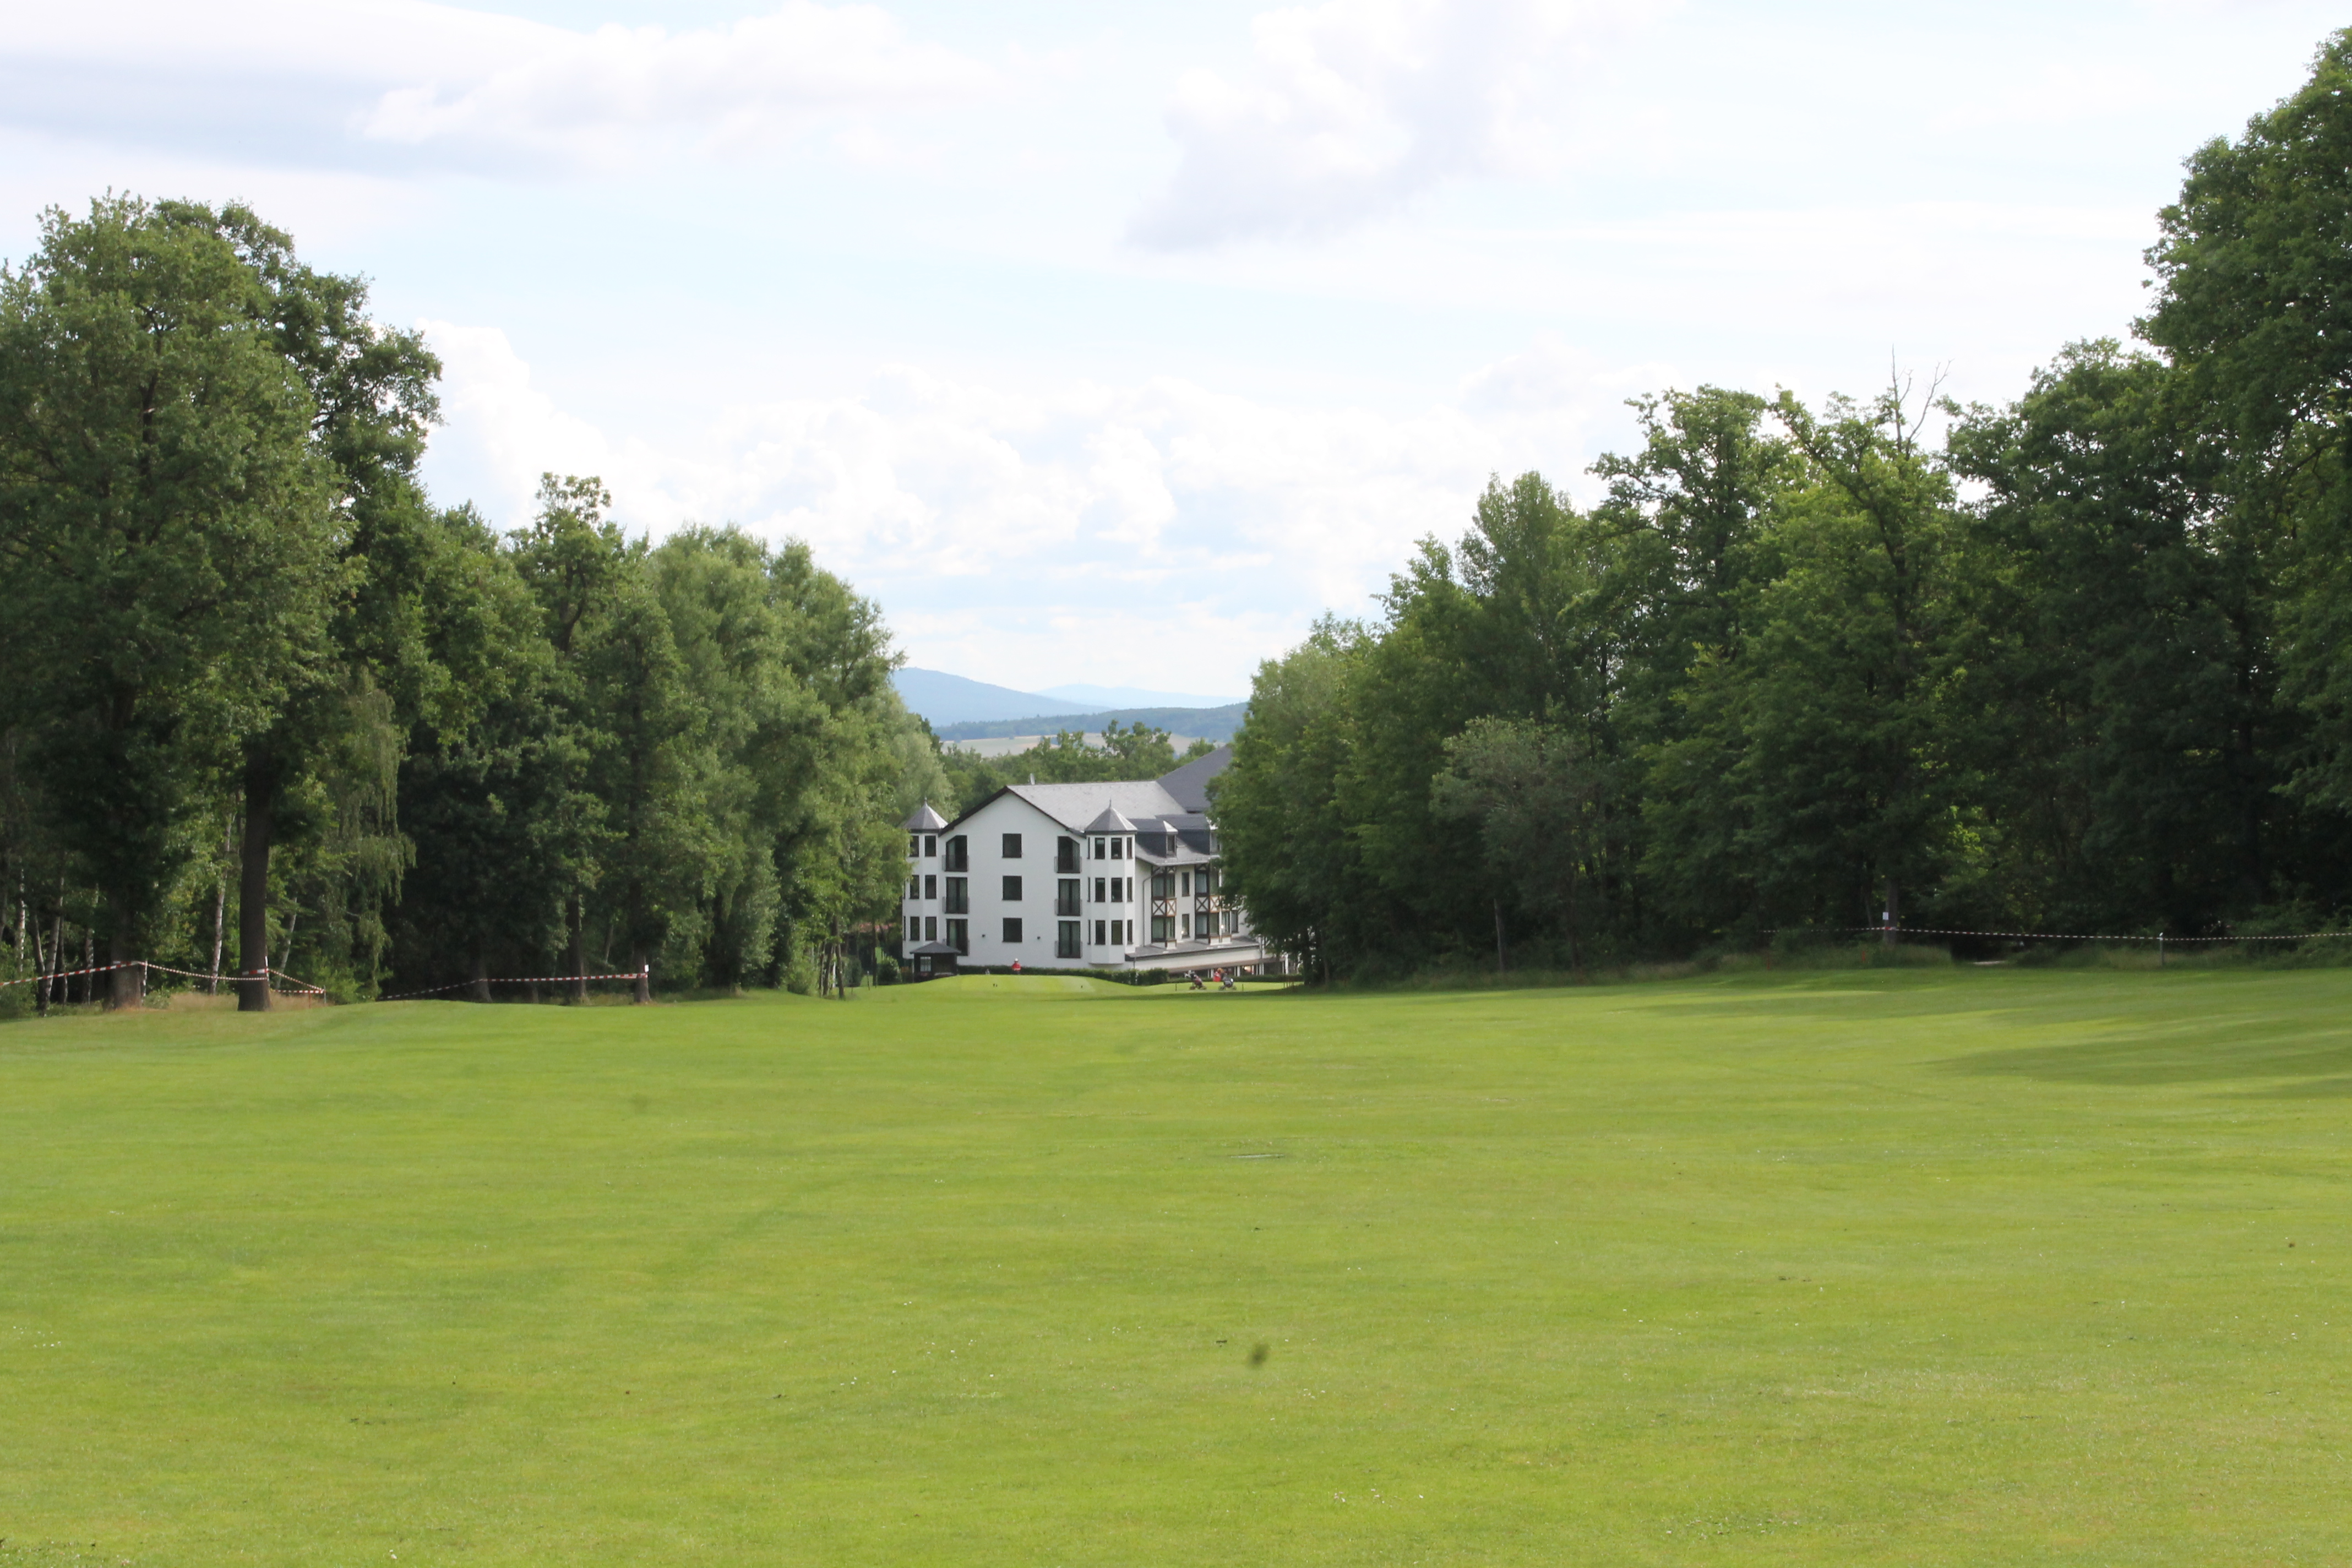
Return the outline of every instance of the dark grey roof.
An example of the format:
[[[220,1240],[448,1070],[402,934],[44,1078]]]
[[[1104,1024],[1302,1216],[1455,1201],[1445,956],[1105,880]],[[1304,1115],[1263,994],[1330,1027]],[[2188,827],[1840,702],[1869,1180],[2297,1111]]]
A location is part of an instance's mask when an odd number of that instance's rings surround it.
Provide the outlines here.
[[[933,942],[921,944],[908,950],[909,955],[959,955],[959,950],[948,943]]]
[[[1135,825],[1137,854],[1161,864],[1194,864],[1214,858],[1215,849],[1210,819],[1199,813],[1178,813],[1138,820]]]
[[[904,829],[909,831],[936,831],[948,826],[947,821],[926,801],[919,812],[910,816],[903,825]]]
[[[1161,776],[1158,782],[1186,813],[1205,813],[1208,809],[1207,784],[1231,763],[1233,747],[1227,743]]]
[[[1104,811],[1083,829],[1089,834],[1127,834],[1134,831],[1134,824],[1107,803]]]

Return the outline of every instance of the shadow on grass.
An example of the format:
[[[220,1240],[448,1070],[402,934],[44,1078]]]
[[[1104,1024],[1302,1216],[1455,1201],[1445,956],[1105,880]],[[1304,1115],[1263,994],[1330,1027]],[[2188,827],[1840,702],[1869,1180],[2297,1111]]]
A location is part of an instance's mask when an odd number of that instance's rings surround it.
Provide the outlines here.
[[[2352,1096],[2352,1030],[2304,1018],[2245,1017],[2228,1027],[2203,1019],[2196,1026],[2156,1025],[2103,1029],[2095,1038],[1986,1052],[1944,1060],[1940,1069],[1957,1074],[2126,1087],[2246,1082],[2248,1093],[2265,1098],[2334,1098]]]

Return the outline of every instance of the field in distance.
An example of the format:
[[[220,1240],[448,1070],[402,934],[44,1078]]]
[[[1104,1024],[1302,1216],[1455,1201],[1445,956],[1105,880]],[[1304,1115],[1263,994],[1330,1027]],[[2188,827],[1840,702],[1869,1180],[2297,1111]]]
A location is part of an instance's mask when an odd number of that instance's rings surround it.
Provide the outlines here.
[[[397,1005],[253,1017],[183,1010],[0,1026],[0,1564],[640,1563],[849,1564],[2278,1563],[2352,1558],[2346,1110],[2352,1102],[2352,972],[2066,973],[1957,969],[1723,978],[1555,992],[1324,997],[972,977],[831,1005],[778,996],[646,1009]]]

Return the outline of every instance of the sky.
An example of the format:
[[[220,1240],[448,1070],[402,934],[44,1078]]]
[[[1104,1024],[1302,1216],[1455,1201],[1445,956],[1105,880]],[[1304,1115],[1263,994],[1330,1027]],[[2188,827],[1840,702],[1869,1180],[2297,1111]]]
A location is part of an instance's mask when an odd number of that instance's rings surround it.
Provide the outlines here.
[[[1458,536],[1486,479],[1535,469],[1590,502],[1591,461],[1635,440],[1627,397],[1701,384],[1868,395],[1900,372],[1967,401],[2007,401],[2067,341],[2127,333],[2144,298],[2142,256],[2187,154],[2294,91],[2336,15],[2301,0],[1748,5],[1578,0],[865,4],[517,0],[496,9],[388,0],[6,0],[0,33],[0,257],[32,251],[42,211],[110,191],[252,203],[318,267],[367,276],[379,319],[422,329],[444,361],[443,413],[426,466],[435,498],[520,527],[542,471],[601,475],[623,524],[656,536],[692,521],[800,539],[882,608],[908,662],[1025,689],[1074,681],[1235,693],[1325,612],[1363,615],[1418,538]]]

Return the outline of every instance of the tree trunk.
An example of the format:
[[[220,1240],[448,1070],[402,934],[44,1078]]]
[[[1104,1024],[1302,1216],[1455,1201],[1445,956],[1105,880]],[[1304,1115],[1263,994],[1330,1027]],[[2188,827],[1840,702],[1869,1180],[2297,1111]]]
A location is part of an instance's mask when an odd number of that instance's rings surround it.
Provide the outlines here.
[[[61,884],[59,898],[59,911],[53,919],[51,937],[50,980],[42,989],[49,993],[51,1005],[64,1005],[67,996],[66,987],[69,983],[63,978],[66,968],[62,912],[63,892]]]
[[[106,1005],[109,1010],[138,1007],[142,1000],[144,971],[135,961],[131,947],[133,937],[124,915],[127,900],[117,899],[115,917],[110,922],[108,959],[115,966],[109,972]]]
[[[274,800],[277,784],[276,771],[266,751],[248,752],[245,779],[245,823],[240,855],[239,1012],[268,1011],[271,1006],[268,920],[270,858],[274,830]]]
[[[487,961],[484,955],[478,952],[474,957],[473,973],[469,993],[471,999],[478,1003],[488,1003],[492,999],[487,973]]]
[[[1497,956],[1497,974],[1507,973],[1507,953],[1503,919],[1498,900],[1493,902],[1493,909]]]
[[[572,953],[572,999],[575,1005],[584,1005],[588,999],[586,977],[587,955],[584,924],[584,897],[575,893],[573,903]]]
[[[630,949],[632,964],[635,971],[634,1000],[638,1005],[650,1003],[649,969],[641,943],[633,942]]]
[[[225,942],[226,880],[225,874],[216,878],[214,940],[207,995],[217,995]]]
[[[50,1004],[50,974],[56,948],[53,941],[45,950],[39,927],[36,922],[34,928],[36,979],[34,988],[37,1014],[45,1017]]]

